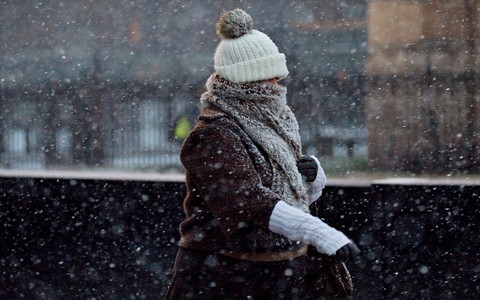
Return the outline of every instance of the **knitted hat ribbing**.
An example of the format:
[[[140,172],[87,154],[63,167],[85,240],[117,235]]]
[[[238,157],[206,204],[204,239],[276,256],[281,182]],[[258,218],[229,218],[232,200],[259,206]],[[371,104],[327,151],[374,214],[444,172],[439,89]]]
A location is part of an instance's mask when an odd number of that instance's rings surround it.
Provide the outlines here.
[[[240,9],[224,12],[220,17],[216,25],[217,33],[222,39],[216,50],[214,58],[214,63],[215,71],[221,76],[228,80],[236,83],[257,81],[275,78],[285,78],[288,74],[285,55],[279,52],[278,48],[267,35],[255,29],[254,31],[251,17],[244,11]]]

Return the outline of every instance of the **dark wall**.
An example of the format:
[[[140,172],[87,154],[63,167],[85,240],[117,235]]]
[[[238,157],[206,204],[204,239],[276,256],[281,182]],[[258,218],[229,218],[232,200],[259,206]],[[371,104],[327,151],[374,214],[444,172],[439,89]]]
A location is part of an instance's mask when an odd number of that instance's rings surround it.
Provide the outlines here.
[[[158,299],[162,297],[170,279],[178,236],[177,227],[183,216],[181,205],[185,191],[183,183],[154,181],[17,178],[0,178],[0,295],[2,299],[30,298],[34,299]],[[321,216],[328,223],[342,230],[362,247],[361,259],[349,266],[356,285],[355,299],[474,299],[480,296],[479,275],[480,271],[479,242],[476,235],[478,230],[480,185],[462,185],[428,184],[422,185],[375,184],[362,186],[327,186],[321,201],[312,207],[313,213]]]
[[[357,288],[354,299],[480,299],[480,242],[478,238],[480,214],[480,186],[478,182],[472,183],[450,182],[402,183],[396,182],[375,183],[368,187],[327,187],[322,201],[314,207],[315,214],[321,216],[330,224],[342,230],[351,238],[358,243],[362,250],[361,259],[349,267]]]
[[[184,193],[184,183],[92,180],[0,178],[0,248],[1,254],[0,299],[15,299],[23,296],[29,299],[102,299],[152,299],[162,295],[168,282],[176,249],[175,244],[178,239],[177,228],[182,216],[181,205]]]
[[[374,191],[382,200],[382,223],[385,227],[379,239],[381,257],[383,294],[385,298],[414,299],[480,299],[480,242],[478,238],[480,214],[479,206],[480,186],[458,185],[431,185],[427,186],[417,185],[382,185],[374,187]]]

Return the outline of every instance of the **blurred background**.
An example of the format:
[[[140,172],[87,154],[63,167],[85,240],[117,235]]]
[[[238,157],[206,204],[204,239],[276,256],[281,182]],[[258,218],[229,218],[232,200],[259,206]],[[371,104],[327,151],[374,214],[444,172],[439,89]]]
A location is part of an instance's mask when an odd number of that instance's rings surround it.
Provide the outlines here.
[[[200,107],[198,100],[207,78],[213,71],[213,54],[219,41],[214,31],[214,25],[221,11],[241,7],[251,14],[256,28],[268,34],[286,55],[290,74],[283,82],[288,88],[288,100],[299,120],[305,153],[319,156],[330,174],[341,176],[358,173],[447,174],[475,173],[479,165],[479,100],[477,71],[479,66],[479,0],[424,1],[402,0],[214,1],[129,1],[119,0],[61,1],[0,1],[0,169],[144,170],[158,172],[183,172],[177,153],[183,139],[195,123]]]
[[[181,204],[185,191],[178,153],[182,141],[194,125],[200,109],[199,98],[213,69],[213,54],[219,41],[213,26],[222,11],[239,7],[251,14],[256,28],[268,34],[286,55],[290,76],[282,82],[288,87],[288,100],[300,123],[304,152],[319,156],[330,180],[320,201],[311,207],[312,213],[349,235],[363,249],[359,261],[349,265],[356,287],[354,299],[480,299],[479,186],[480,100],[478,71],[480,67],[480,0],[335,0],[273,1],[81,0],[0,0],[0,299],[159,299],[169,285],[178,239],[178,224],[184,217]],[[409,177],[427,177],[377,180],[383,177]]]

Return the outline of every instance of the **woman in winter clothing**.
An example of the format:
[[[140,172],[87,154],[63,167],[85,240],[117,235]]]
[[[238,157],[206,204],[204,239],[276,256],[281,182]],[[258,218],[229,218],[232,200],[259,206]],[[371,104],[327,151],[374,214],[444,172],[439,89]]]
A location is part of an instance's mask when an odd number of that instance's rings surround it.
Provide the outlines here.
[[[354,257],[359,249],[345,235],[309,213],[309,205],[319,197],[326,181],[321,165],[315,157],[302,156],[298,122],[286,102],[286,88],[276,81],[288,75],[285,57],[266,34],[253,29],[251,17],[244,10],[236,9],[222,14],[217,25],[217,32],[222,39],[215,53],[215,73],[209,78],[201,101],[206,105],[195,127],[183,143],[180,157],[186,171],[187,196],[184,202],[186,217],[180,226],[181,238],[172,280],[166,299],[317,299],[324,296],[332,298],[348,296],[352,292],[351,280],[343,262]]]

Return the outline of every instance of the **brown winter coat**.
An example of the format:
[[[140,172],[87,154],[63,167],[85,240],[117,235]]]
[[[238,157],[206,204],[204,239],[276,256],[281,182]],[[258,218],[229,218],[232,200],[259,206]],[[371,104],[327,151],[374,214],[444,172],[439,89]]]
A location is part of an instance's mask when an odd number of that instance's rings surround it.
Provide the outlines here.
[[[348,296],[352,291],[351,279],[344,264],[333,264],[330,258],[311,247],[307,253],[294,259],[268,262],[241,260],[222,255],[226,251],[232,251],[252,253],[273,253],[300,249],[302,245],[272,232],[268,228],[269,219],[275,205],[280,200],[269,188],[272,183],[272,171],[265,155],[230,117],[216,108],[211,106],[202,113],[197,124],[183,144],[180,156],[186,171],[187,194],[184,204],[186,218],[180,225],[181,238],[173,272],[173,279],[165,299],[320,299],[325,296],[329,299]]]
[[[179,246],[184,248],[209,251],[276,252],[299,249],[301,245],[269,230],[268,226],[269,218],[275,205],[281,200],[269,189],[272,183],[272,170],[264,154],[229,116],[213,106],[204,110],[197,124],[183,144],[180,157],[186,171],[187,194],[184,204],[187,219],[180,225],[181,238]]]

